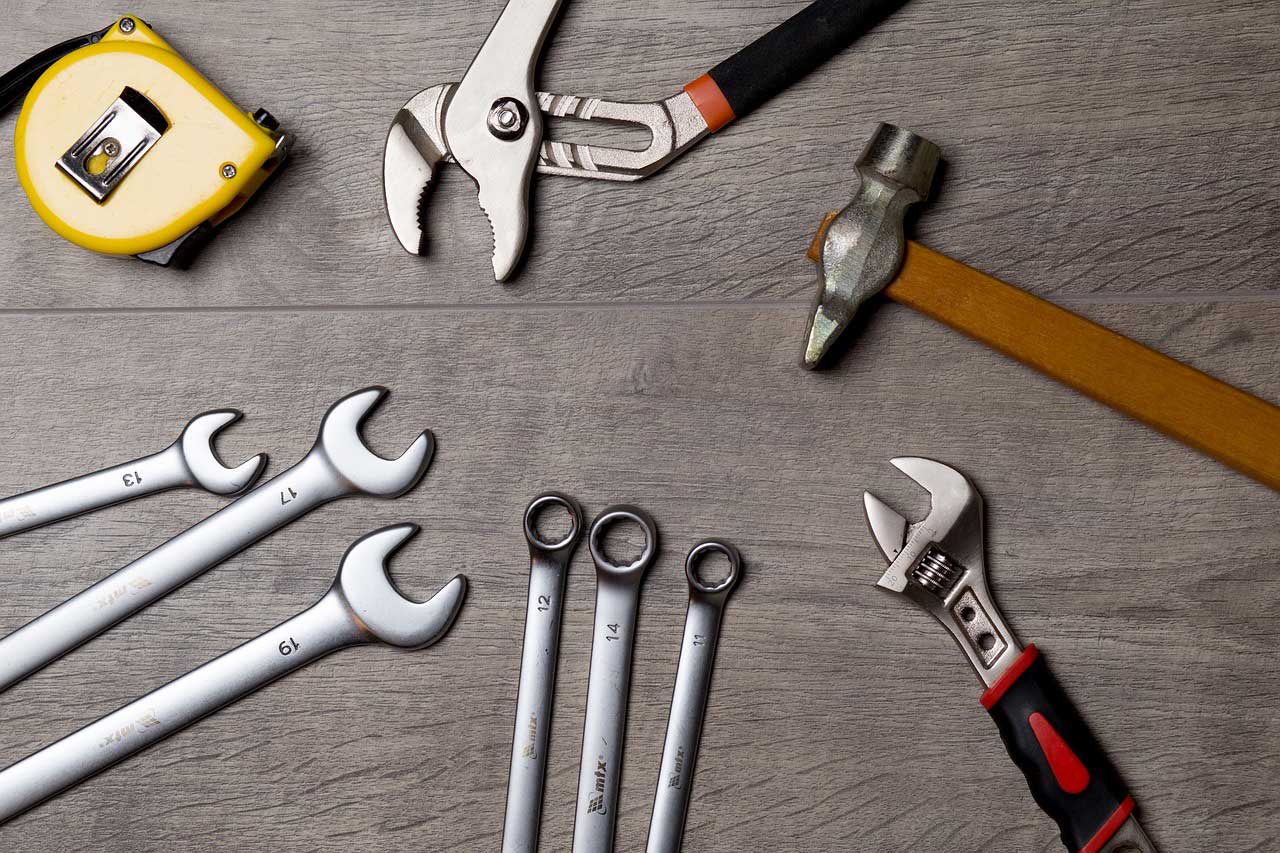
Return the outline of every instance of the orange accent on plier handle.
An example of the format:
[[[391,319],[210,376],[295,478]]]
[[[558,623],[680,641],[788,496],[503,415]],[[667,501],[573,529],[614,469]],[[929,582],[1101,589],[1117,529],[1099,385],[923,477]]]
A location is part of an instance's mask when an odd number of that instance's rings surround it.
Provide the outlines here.
[[[714,133],[735,119],[735,114],[723,92],[710,74],[705,74],[683,87],[708,125],[709,131]]]

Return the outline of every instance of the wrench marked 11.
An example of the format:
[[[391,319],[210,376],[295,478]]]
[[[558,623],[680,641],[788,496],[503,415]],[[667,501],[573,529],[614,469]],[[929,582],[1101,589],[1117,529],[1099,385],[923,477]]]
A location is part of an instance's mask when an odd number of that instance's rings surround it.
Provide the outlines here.
[[[677,853],[681,848],[696,762],[724,606],[741,576],[742,557],[734,546],[721,540],[707,540],[695,546],[688,555],[685,566],[689,589],[689,602],[647,844],[646,853]],[[709,554],[721,554],[729,560],[729,572],[723,579],[714,583],[704,581],[698,571],[699,565]]]

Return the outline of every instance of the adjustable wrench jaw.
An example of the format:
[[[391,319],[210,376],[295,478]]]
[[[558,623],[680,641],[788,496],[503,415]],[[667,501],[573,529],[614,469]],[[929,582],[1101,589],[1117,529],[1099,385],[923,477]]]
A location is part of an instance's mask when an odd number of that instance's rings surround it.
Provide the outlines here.
[[[1022,648],[993,601],[986,579],[982,497],[962,473],[932,460],[916,457],[899,457],[890,462],[931,493],[932,506],[927,518],[912,524],[870,492],[864,493],[864,506],[871,531],[889,566],[876,585],[914,600],[945,627],[965,653],[978,676],[990,687],[1020,654]]]

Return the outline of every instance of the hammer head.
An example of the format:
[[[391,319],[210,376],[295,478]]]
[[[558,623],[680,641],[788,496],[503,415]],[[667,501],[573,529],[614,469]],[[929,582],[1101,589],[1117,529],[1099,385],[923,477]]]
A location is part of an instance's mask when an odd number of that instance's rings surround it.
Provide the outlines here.
[[[827,224],[819,258],[819,291],[807,331],[803,365],[809,369],[816,368],[854,317],[859,306],[895,279],[903,260],[905,246],[904,221],[907,207],[926,198],[942,154],[935,144],[911,132],[888,124],[881,124],[855,164],[859,183],[852,201]]]

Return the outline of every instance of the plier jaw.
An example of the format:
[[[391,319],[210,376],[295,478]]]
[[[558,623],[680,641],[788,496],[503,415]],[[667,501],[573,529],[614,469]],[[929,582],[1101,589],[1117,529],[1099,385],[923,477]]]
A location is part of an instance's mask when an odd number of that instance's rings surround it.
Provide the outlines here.
[[[543,44],[560,8],[561,0],[510,0],[461,81],[425,89],[398,113],[388,136],[384,164],[384,186],[391,225],[400,243],[412,254],[425,254],[423,219],[434,169],[442,162],[456,161],[477,183],[479,202],[492,225],[494,275],[500,282],[515,274],[529,231],[529,191],[533,172],[610,181],[634,181],[651,175],[707,135],[741,117],[809,72],[893,11],[904,0],[818,0],[666,99],[650,103],[632,103],[534,91],[533,79]],[[652,141],[637,150],[544,138],[544,116],[566,117],[579,121],[636,126],[648,130]]]
[[[414,96],[399,110],[391,125],[384,149],[383,180],[386,207],[393,232],[405,250],[414,255],[426,254],[425,222],[426,206],[436,169],[440,163],[452,161],[442,132],[444,109],[456,84],[443,84],[426,89]]]

